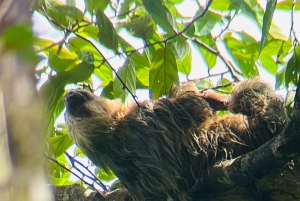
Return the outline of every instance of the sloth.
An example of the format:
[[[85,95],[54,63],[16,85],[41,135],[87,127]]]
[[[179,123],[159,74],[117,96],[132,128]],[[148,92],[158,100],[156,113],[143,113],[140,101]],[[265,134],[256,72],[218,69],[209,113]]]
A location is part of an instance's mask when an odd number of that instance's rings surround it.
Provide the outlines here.
[[[198,188],[195,187],[202,185],[203,178],[215,163],[234,158],[251,151],[257,148],[283,131],[287,124],[288,119],[281,99],[274,92],[270,86],[262,82],[257,77],[240,83],[235,86],[227,103],[228,113],[222,116],[216,114],[216,112],[196,89],[187,85],[173,87],[168,98],[164,98],[154,101],[143,102],[138,105],[124,106],[120,100],[111,100],[97,96],[84,90],[72,90],[67,93],[64,100],[66,107],[65,119],[69,135],[90,159],[95,164],[108,172],[112,170],[118,177],[130,194],[129,200],[141,201],[146,200],[189,200]]]

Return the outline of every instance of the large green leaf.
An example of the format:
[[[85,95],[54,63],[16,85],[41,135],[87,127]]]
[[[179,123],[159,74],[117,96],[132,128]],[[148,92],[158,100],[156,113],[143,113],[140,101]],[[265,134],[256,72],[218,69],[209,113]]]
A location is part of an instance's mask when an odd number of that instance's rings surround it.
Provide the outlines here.
[[[157,50],[153,57],[150,68],[150,74],[149,79],[150,77],[149,83],[152,90],[152,95],[154,99],[156,99],[168,93],[173,83],[177,84],[179,80],[178,76],[178,72],[176,63],[176,59],[171,49],[167,48],[162,48]]]
[[[97,24],[99,31],[98,35],[100,43],[106,47],[107,48],[116,51],[118,46],[118,36],[114,27],[111,22],[103,12],[103,11],[99,9],[97,12]]]

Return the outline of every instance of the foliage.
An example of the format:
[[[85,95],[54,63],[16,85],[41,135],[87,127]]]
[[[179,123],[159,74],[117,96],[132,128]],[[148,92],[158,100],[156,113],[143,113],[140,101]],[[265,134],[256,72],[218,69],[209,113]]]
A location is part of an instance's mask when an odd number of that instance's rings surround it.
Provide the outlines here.
[[[52,161],[50,167],[54,183],[58,185],[68,184],[70,175],[65,171],[68,167],[65,152],[73,143],[67,134],[63,125],[55,126],[55,122],[64,109],[62,99],[67,85],[74,84],[78,87],[94,91],[100,89],[102,96],[109,98],[121,98],[124,103],[132,98],[136,102],[136,92],[140,89],[150,89],[151,99],[156,99],[167,94],[172,84],[180,82],[193,81],[200,90],[215,89],[220,93],[230,93],[233,82],[246,78],[259,75],[262,68],[276,78],[276,88],[295,86],[300,69],[300,54],[299,41],[294,28],[295,13],[300,11],[299,1],[283,0],[278,3],[274,0],[268,0],[266,5],[254,0],[233,0],[193,1],[175,0],[116,0],[84,0],[84,4],[77,8],[79,1],[69,0],[65,4],[54,0],[40,0],[36,13],[45,17],[55,30],[63,35],[59,41],[38,37],[35,42],[35,47],[38,54],[46,58],[47,62],[46,66],[37,70],[37,76],[47,75],[49,79],[40,87],[40,93],[46,97],[47,101],[48,126],[47,133],[50,138],[51,157]],[[288,35],[284,35],[280,27],[272,20],[274,13],[289,13],[290,27]],[[239,30],[233,24],[242,19],[249,25],[257,29],[261,38],[246,29]],[[106,182],[116,179],[114,175],[105,175],[101,169],[97,168],[90,178],[96,180],[95,175],[101,180]],[[196,12],[187,16],[178,11],[185,5],[187,9],[197,8]],[[193,71],[198,72],[197,79],[189,79]],[[196,59],[202,61],[203,65],[195,64]],[[83,156],[81,152],[76,149],[76,156]],[[72,165],[74,158],[67,156]],[[11,37],[5,39],[11,42]]]

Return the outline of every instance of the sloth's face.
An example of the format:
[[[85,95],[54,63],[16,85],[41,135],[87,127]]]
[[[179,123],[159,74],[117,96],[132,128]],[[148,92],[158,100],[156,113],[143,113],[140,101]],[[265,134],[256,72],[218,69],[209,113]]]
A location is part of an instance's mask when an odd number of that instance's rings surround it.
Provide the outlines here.
[[[86,104],[90,101],[95,99],[95,95],[89,92],[82,90],[72,90],[67,93],[64,99],[64,101],[66,108],[66,116],[69,115],[73,116],[74,117],[82,117],[89,116],[90,112],[89,111],[86,107]]]

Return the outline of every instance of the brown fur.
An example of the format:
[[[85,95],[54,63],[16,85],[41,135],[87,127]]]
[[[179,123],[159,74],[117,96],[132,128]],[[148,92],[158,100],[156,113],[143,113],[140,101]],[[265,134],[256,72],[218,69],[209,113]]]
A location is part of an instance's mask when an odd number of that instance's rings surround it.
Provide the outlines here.
[[[72,91],[67,94],[65,100],[67,108],[66,115],[66,123],[69,134],[86,155],[97,165],[103,167],[106,172],[110,168],[120,179],[131,194],[134,200],[166,200],[170,197],[174,200],[188,200],[190,195],[195,191],[195,187],[201,185],[203,176],[215,162],[233,158],[257,148],[265,142],[281,132],[287,124],[287,118],[282,102],[275,94],[269,86],[260,82],[257,78],[242,83],[236,86],[229,101],[230,114],[220,117],[215,116],[209,105],[194,88],[185,87],[175,87],[168,99],[161,99],[157,101],[141,103],[139,107],[125,108],[120,101],[113,101],[102,98],[85,91]]]

